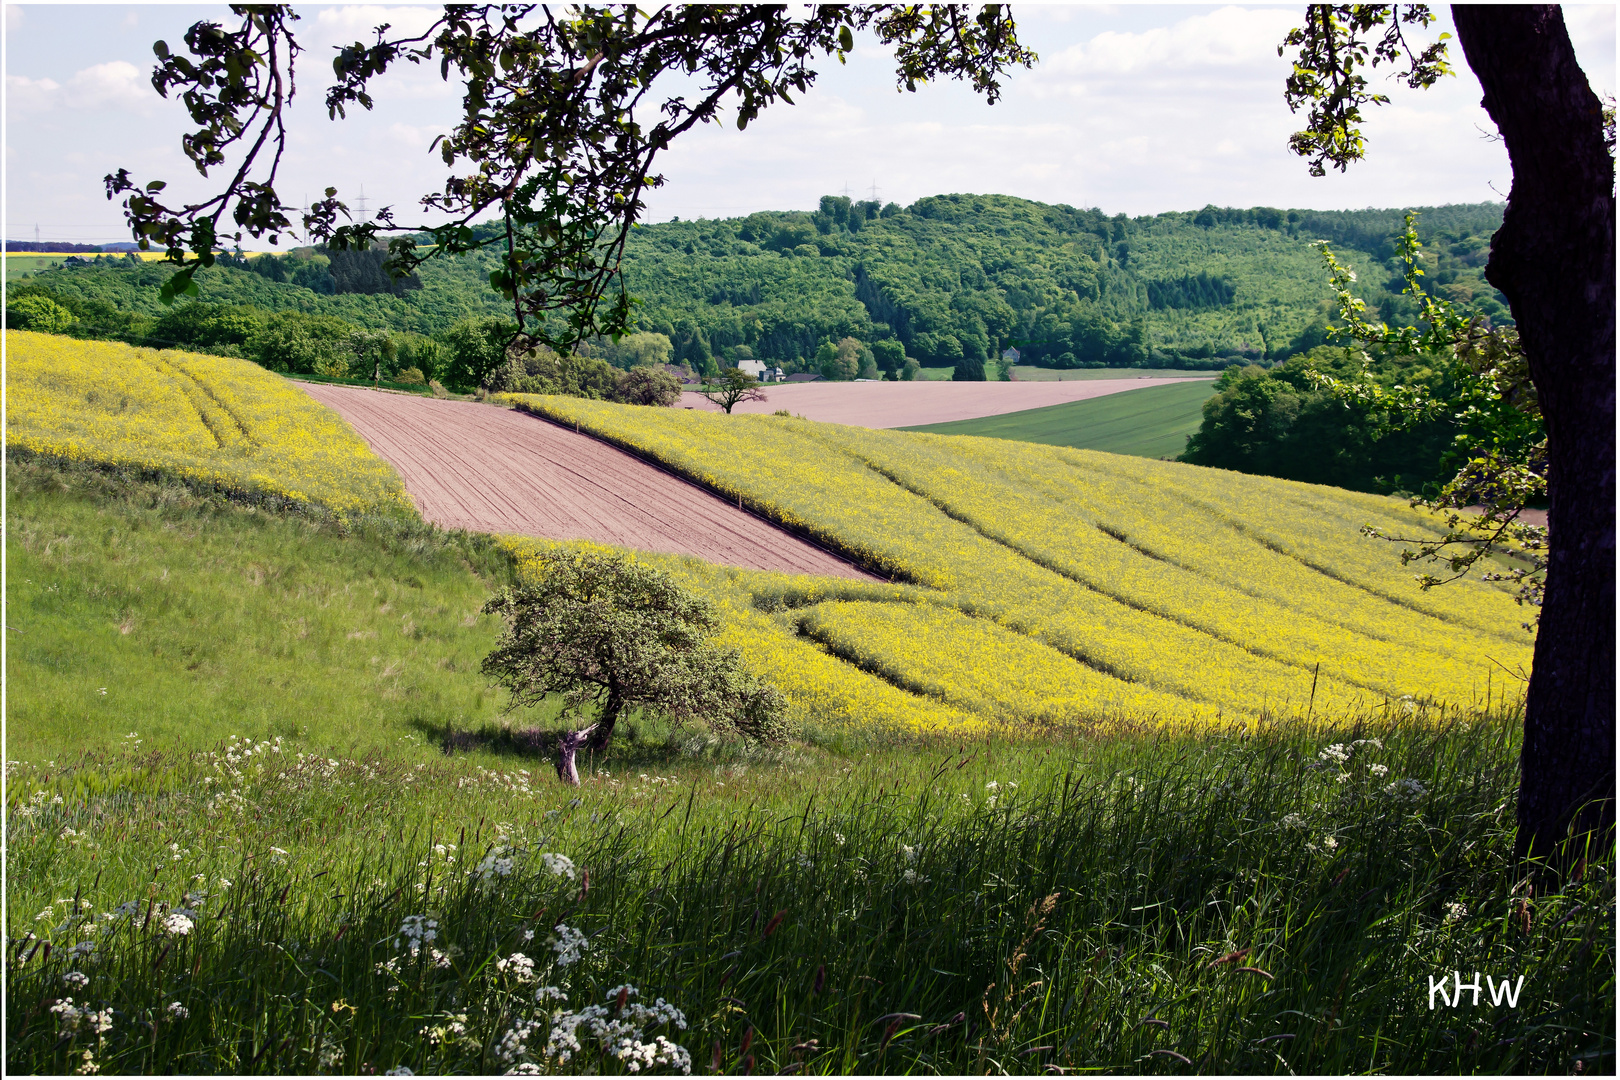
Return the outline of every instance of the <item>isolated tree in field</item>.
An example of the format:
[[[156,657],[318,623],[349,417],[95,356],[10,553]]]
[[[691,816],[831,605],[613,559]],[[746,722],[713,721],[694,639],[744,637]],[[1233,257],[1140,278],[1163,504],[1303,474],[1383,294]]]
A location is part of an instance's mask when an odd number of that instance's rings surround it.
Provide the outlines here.
[[[767,398],[758,381],[754,376],[737,368],[725,368],[700,393],[710,401],[721,406],[728,415],[737,404],[747,401],[765,402]]]
[[[714,729],[762,741],[781,739],[784,702],[777,691],[748,675],[735,651],[714,646],[708,640],[719,624],[707,603],[659,571],[622,555],[559,551],[541,558],[536,579],[502,591],[485,604],[484,612],[500,615],[508,624],[495,649],[483,661],[481,671],[511,691],[509,710],[537,705],[560,694],[566,718],[593,704],[598,708],[590,725],[558,735],[556,769],[564,783],[579,784],[576,755],[581,746],[597,752],[607,747],[619,718],[628,710],[639,709],[680,721],[702,721]]]
[[[1520,855],[1550,855],[1572,828],[1611,844],[1615,819],[1615,179],[1611,120],[1580,68],[1557,5],[1455,5],[1452,10],[1459,42],[1509,154],[1514,176],[1502,227],[1493,237],[1485,276],[1509,301],[1547,435],[1548,547],[1544,597],[1527,696],[1518,808]],[[1432,17],[1426,5],[1311,5],[1305,26],[1292,32],[1281,48],[1299,48],[1285,94],[1291,108],[1309,104],[1309,125],[1291,140],[1319,176],[1329,164],[1341,170],[1362,155],[1360,106],[1385,100],[1369,90],[1357,67],[1390,62],[1410,87],[1429,86],[1448,71],[1443,40],[1418,52],[1407,47],[1402,26],[1427,25]]]

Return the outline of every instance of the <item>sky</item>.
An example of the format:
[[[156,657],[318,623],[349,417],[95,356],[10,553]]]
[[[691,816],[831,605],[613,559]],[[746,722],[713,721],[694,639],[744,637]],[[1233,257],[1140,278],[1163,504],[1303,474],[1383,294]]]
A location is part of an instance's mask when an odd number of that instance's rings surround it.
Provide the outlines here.
[[[1392,103],[1368,110],[1366,160],[1318,179],[1287,148],[1288,135],[1303,124],[1282,102],[1288,64],[1276,47],[1303,15],[1303,5],[1013,5],[1021,39],[1040,61],[1005,78],[1003,99],[993,107],[959,83],[929,84],[910,94],[895,90],[892,57],[870,38],[859,39],[845,66],[828,58],[811,93],[769,109],[743,133],[729,119],[682,135],[657,161],[668,182],[649,196],[647,221],[738,216],[761,210],[813,209],[824,193],[909,203],[923,196],[953,192],[995,193],[1137,216],[1212,205],[1336,209],[1501,201],[1512,183],[1507,156],[1479,102],[1481,91],[1453,41],[1455,76],[1424,92],[1385,82]],[[179,48],[186,28],[200,18],[230,19],[224,5],[4,5],[4,236],[98,244],[129,239],[119,206],[105,198],[101,177],[122,167],[140,182],[162,178],[171,196],[196,197],[208,187],[179,150],[187,119],[179,101],[161,99],[149,84],[155,39]],[[380,22],[402,29],[426,26],[435,7],[300,6],[301,88],[289,115],[289,142],[277,188],[302,205],[331,185],[352,205],[363,187],[368,208],[392,205],[400,222],[421,223],[414,201],[443,184],[447,169],[427,148],[459,115],[459,90],[426,67],[404,68],[375,83],[376,110],[331,122],[322,103],[333,47],[367,37]],[[1580,63],[1599,96],[1615,93],[1615,5],[1566,5],[1565,17]],[[1451,31],[1446,7],[1439,7],[1428,36]]]

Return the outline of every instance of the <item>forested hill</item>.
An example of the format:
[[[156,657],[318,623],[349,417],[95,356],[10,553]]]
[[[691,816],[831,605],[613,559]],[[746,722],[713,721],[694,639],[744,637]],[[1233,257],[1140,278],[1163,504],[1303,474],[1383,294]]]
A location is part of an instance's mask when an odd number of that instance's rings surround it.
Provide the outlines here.
[[[665,223],[637,228],[627,249],[626,278],[639,307],[640,328],[669,335],[677,361],[751,355],[793,367],[825,341],[900,339],[908,355],[933,366],[993,355],[1012,344],[1030,361],[1058,366],[1128,365],[1219,367],[1240,360],[1276,359],[1318,342],[1331,298],[1313,240],[1326,239],[1358,273],[1363,297],[1392,323],[1415,317],[1391,259],[1391,239],[1403,227],[1401,210],[1328,211],[1216,208],[1135,218],[993,195],[941,195],[904,207],[826,196],[817,210],[758,213],[744,218]],[[423,265],[418,288],[373,289],[366,275],[350,267],[340,287],[330,260],[306,249],[280,258],[259,257],[198,275],[203,301],[336,315],[362,326],[437,334],[467,315],[502,314],[509,310],[486,285],[493,254]],[[1503,322],[1508,317],[1499,295],[1480,278],[1491,234],[1501,223],[1500,204],[1423,208],[1418,229],[1429,245],[1428,285]],[[38,274],[35,281],[57,296],[126,312],[160,314],[156,293],[166,268],[108,259]]]

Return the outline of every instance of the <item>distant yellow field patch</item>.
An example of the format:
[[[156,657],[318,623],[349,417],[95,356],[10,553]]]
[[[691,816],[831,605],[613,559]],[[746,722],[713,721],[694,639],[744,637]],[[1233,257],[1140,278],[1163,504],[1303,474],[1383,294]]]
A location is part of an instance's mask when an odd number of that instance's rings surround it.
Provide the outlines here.
[[[141,348],[120,343],[92,342],[25,331],[7,333],[7,446],[68,460],[153,469],[239,493],[256,493],[325,506],[341,512],[415,512],[400,479],[337,415],[282,378],[244,360]]]

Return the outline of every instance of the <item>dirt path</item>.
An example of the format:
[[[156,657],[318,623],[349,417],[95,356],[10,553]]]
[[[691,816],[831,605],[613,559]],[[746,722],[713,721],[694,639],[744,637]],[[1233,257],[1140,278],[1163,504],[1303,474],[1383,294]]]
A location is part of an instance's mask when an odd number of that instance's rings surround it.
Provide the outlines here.
[[[718,564],[765,570],[876,580],[850,564],[689,483],[596,440],[506,408],[472,402],[436,400],[351,387],[303,384],[312,397],[337,411],[401,477],[424,518],[444,527],[568,540],[585,539],[648,551],[693,555]]]
[[[1106,396],[1137,389],[1188,381],[1180,378],[1141,377],[1124,379],[1027,382],[962,383],[939,381],[887,382],[818,382],[769,384],[763,388],[767,401],[739,404],[733,412],[771,413],[781,409],[810,420],[876,428],[905,427],[985,417]],[[694,392],[685,392],[680,405],[715,412],[720,408]]]

